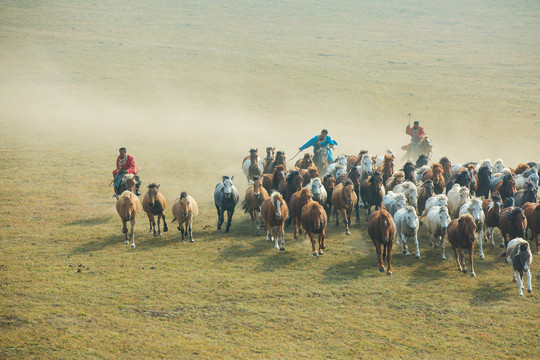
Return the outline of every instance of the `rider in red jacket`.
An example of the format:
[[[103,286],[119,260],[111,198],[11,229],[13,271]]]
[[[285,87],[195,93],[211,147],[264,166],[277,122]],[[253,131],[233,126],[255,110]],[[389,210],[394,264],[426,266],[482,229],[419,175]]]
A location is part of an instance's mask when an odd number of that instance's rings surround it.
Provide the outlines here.
[[[410,135],[411,137],[411,143],[402,147],[403,150],[408,150],[412,147],[413,149],[417,147],[423,137],[427,135],[424,129],[419,125],[419,121],[414,121],[413,127],[412,128],[409,124],[406,128],[406,134]]]
[[[113,176],[116,176],[121,171],[130,174],[132,173],[135,174],[136,190],[136,195],[140,195],[139,187],[141,183],[139,178],[138,173],[133,157],[129,155],[127,155],[127,151],[125,147],[121,147],[119,150],[119,155],[116,162],[116,168],[113,172]],[[115,186],[115,193],[118,194],[118,190]]]

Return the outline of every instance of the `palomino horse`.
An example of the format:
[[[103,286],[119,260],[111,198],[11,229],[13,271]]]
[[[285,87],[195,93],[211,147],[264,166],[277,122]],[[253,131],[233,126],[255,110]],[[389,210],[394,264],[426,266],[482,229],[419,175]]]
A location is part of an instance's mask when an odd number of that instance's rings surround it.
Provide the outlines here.
[[[162,218],[163,221],[163,232],[167,232],[168,228],[166,222],[164,212],[166,208],[166,201],[163,195],[159,190],[159,185],[155,183],[152,183],[147,186],[148,189],[142,201],[142,206],[148,217],[150,226],[149,232],[153,232],[154,236],[162,235],[160,227],[160,222]],[[158,228],[156,232],[156,225],[155,216],[157,216],[157,224]]]
[[[404,155],[404,160],[412,160],[416,159],[421,155],[425,155],[429,161],[431,157],[432,153],[432,148],[433,146],[429,137],[425,135],[415,147],[411,145]]]
[[[247,178],[247,181],[251,183],[253,176],[261,176],[264,171],[264,165],[263,160],[259,159],[258,154],[258,149],[250,149],[250,155],[245,157],[242,163],[242,167],[243,171]]]
[[[325,231],[327,224],[327,216],[323,207],[318,203],[314,201],[311,201],[302,208],[301,217],[301,222],[305,231],[309,235],[312,246],[312,255],[314,256],[323,255],[323,251],[325,248]],[[318,234],[318,253],[316,250],[315,245],[316,243],[315,238],[315,234]]]
[[[272,165],[273,161],[274,163],[274,155],[275,147],[267,147],[266,150],[266,156],[264,160],[263,159],[264,169],[264,174],[270,174],[273,172]]]
[[[459,218],[452,220],[448,226],[448,239],[452,246],[456,259],[458,267],[458,271],[465,273],[467,272],[466,266],[464,260],[464,249],[468,249],[469,253],[469,260],[471,268],[471,276],[475,277],[476,276],[473,265],[473,257],[474,243],[476,235],[476,225],[473,217],[469,214],[462,214]]]
[[[307,204],[312,201],[313,194],[310,191],[310,190],[304,187],[299,191],[295,192],[291,197],[289,202],[289,206],[290,214],[293,220],[294,228],[294,239],[296,239],[299,233],[302,234],[302,225],[301,220],[302,208]]]
[[[369,217],[371,213],[371,207],[376,205],[376,210],[378,210],[382,204],[382,201],[385,195],[385,193],[382,181],[382,176],[380,172],[374,172],[370,178],[361,183],[361,189],[360,193],[362,201],[367,212],[367,217]]]
[[[239,195],[238,191],[234,185],[232,181],[235,177],[223,176],[222,181],[216,185],[214,192],[214,198],[215,206],[217,210],[218,217],[218,221],[217,230],[221,230],[221,227],[224,221],[224,214],[227,210],[228,217],[226,226],[225,233],[228,233],[231,225],[232,219],[235,209],[235,207],[239,200]]]
[[[130,224],[130,231],[129,235],[131,238],[132,243],[130,247],[135,248],[134,237],[134,232],[135,220],[136,216],[141,210],[141,204],[139,198],[133,193],[127,190],[126,190],[117,198],[116,209],[118,213],[122,220],[123,227],[122,229],[122,233],[125,234],[125,244],[129,244],[128,237],[128,230],[126,225],[129,220]]]
[[[368,220],[367,229],[368,233],[376,248],[378,260],[379,271],[383,272],[385,271],[384,260],[387,260],[388,267],[387,274],[392,276],[391,263],[391,254],[394,238],[396,231],[396,226],[391,216],[382,205],[381,209],[371,214]],[[383,248],[381,251],[381,245]]]
[[[253,185],[247,188],[245,194],[245,198],[241,205],[241,209],[246,213],[249,213],[251,218],[252,224],[252,231],[256,226],[256,235],[260,235],[260,227],[262,220],[260,213],[261,212],[260,207],[263,201],[269,197],[267,190],[262,186],[262,182],[259,176],[255,176],[253,179]]]
[[[267,232],[267,241],[274,239],[274,248],[279,248],[281,252],[285,250],[284,243],[284,230],[285,220],[288,216],[288,206],[279,192],[273,192],[269,198],[263,201],[261,207],[261,211]],[[278,240],[281,236],[281,246],[278,246]],[[273,230],[274,226],[276,229],[275,238],[273,235]]]
[[[262,179],[262,184],[269,194],[273,191],[278,189],[279,185],[281,181],[285,180],[286,174],[287,173],[286,169],[283,165],[279,165],[275,167],[275,168],[272,174],[263,174]]]
[[[339,218],[338,213],[341,213],[344,223],[346,227],[346,235],[350,235],[350,220],[353,209],[358,200],[358,199],[354,191],[354,185],[350,180],[346,180],[345,182],[338,185],[334,188],[332,195],[332,205],[334,206],[336,213],[336,226],[339,225]]]
[[[185,235],[189,235],[189,241],[194,243],[192,228],[193,219],[199,214],[198,205],[194,199],[194,198],[189,195],[185,192],[182,192],[179,199],[173,204],[172,211],[174,218],[172,221],[178,220],[179,224],[178,229],[181,233],[181,241],[184,242],[185,240]]]
[[[304,157],[296,161],[295,166],[296,167],[300,169],[306,169],[313,164],[313,159],[311,154],[309,153],[304,153]]]

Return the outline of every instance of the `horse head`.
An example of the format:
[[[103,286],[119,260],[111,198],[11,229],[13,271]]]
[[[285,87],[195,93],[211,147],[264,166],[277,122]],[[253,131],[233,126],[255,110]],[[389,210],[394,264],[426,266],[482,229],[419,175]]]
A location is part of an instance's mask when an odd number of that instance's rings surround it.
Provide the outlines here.
[[[383,178],[382,180],[382,175],[380,172],[376,171],[371,175],[369,181],[371,185],[371,186],[379,188],[382,186]]]
[[[257,200],[261,195],[261,189],[263,188],[262,181],[260,177],[261,176],[253,176],[253,195]]]
[[[300,199],[302,206],[303,206],[310,202],[313,197],[313,193],[307,188],[305,187],[301,189],[300,195]]]
[[[271,197],[271,201],[275,219],[280,220],[282,217],[282,208],[284,203],[284,199],[283,198],[279,192],[273,192]]]
[[[444,231],[446,231],[451,221],[450,214],[449,216],[448,208],[445,206],[440,206],[439,213],[439,220],[441,225],[441,229]]]
[[[231,177],[227,176],[223,176],[223,191],[224,195],[226,198],[230,198],[232,195],[234,186],[232,181],[234,177],[234,176]]]
[[[343,196],[345,200],[345,202],[349,205],[353,202],[354,186],[353,182],[349,179],[348,179],[343,182]]]
[[[369,176],[373,173],[373,163],[374,165],[372,158],[368,155],[370,154],[364,154],[362,158],[361,171]]]
[[[386,244],[393,240],[393,230],[392,219],[391,214],[387,212],[386,208],[382,204],[379,214],[378,229],[381,236],[383,240],[382,242]]]
[[[359,170],[357,166],[353,166],[348,174],[349,179],[352,181],[355,186],[356,187],[358,187],[360,185],[360,181],[361,175]]]
[[[180,196],[180,206],[182,215],[186,218],[191,210],[191,202],[186,192],[182,192]]]
[[[472,243],[475,241],[476,229],[476,224],[474,218],[469,214],[462,214],[458,219],[458,223],[459,231],[462,235],[466,237],[469,242]]]
[[[275,147],[266,147],[266,158],[268,161],[272,161],[274,159],[274,155]]]
[[[154,206],[157,196],[158,191],[159,193],[159,188],[160,184],[152,183],[147,186],[148,189],[149,201],[150,206]]]
[[[405,180],[408,180],[410,181],[415,178],[414,177],[415,166],[414,165],[411,161],[407,161],[404,166],[403,169]]]

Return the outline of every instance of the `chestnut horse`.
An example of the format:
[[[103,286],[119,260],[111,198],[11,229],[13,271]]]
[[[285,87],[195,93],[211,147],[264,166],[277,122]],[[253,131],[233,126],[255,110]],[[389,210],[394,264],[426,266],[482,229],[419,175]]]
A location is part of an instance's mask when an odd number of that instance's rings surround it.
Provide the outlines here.
[[[500,215],[499,222],[499,229],[501,230],[502,236],[504,240],[504,248],[506,249],[508,245],[508,241],[518,237],[525,238],[525,234],[527,226],[527,220],[524,212],[522,208],[518,207],[510,207],[502,210]]]
[[[313,165],[306,169],[301,169],[300,172],[303,178],[303,182],[302,186],[305,186],[310,183],[311,179],[320,177],[319,176],[319,172],[317,167]]]
[[[300,169],[306,169],[310,167],[312,165],[314,165],[313,161],[312,154],[308,153],[304,153],[304,154],[303,158],[299,159],[295,164],[296,167]]]
[[[348,156],[347,161],[347,170],[346,170],[348,173],[353,166],[358,166],[358,168],[361,164],[362,159],[363,155],[368,153],[368,151],[366,150],[361,150],[358,155],[359,156],[352,155]]]
[[[143,209],[147,214],[149,221],[150,227],[149,232],[153,232],[154,236],[162,235],[160,227],[160,222],[163,218],[163,232],[167,232],[168,228],[165,219],[164,211],[165,211],[167,204],[164,196],[159,190],[160,184],[152,183],[147,186],[148,189],[142,201],[142,205]],[[157,223],[158,228],[156,233],[156,224],[155,217],[156,215],[158,220]]]
[[[474,243],[476,235],[476,226],[474,218],[469,214],[463,214],[458,218],[451,221],[448,227],[448,238],[454,251],[458,267],[458,271],[465,273],[467,272],[464,260],[464,249],[468,249],[469,253],[469,260],[471,268],[471,276],[474,277],[476,276],[473,265],[473,257]]]
[[[330,217],[332,205],[332,200],[331,200],[336,181],[333,175],[329,174],[327,174],[323,177],[323,181],[322,184],[326,190],[327,194],[327,198],[325,203],[324,206],[328,217]]]
[[[447,183],[451,180],[452,175],[451,168],[452,170],[452,165],[450,160],[445,156],[446,157],[442,157],[439,161],[439,164],[442,166],[443,170],[443,176],[446,184]]]
[[[540,253],[539,252],[539,244],[538,235],[540,232],[540,204],[536,203],[524,203],[523,208],[527,221],[527,228],[531,228],[531,240],[535,241],[536,247],[536,254]]]
[[[311,201],[302,208],[301,217],[301,222],[305,231],[310,238],[312,246],[312,255],[314,256],[323,255],[323,251],[325,248],[325,231],[327,224],[327,216],[323,207],[318,203],[314,201]],[[315,234],[318,234],[318,253],[314,247],[316,243],[315,238]]]
[[[261,211],[263,219],[267,232],[267,236],[266,241],[270,241],[274,238],[274,248],[279,248],[281,252],[285,250],[284,243],[284,230],[285,220],[288,217],[289,213],[287,205],[282,196],[279,192],[273,192],[268,199],[264,200],[261,206]],[[278,245],[278,240],[281,235],[281,246]],[[273,228],[276,228],[275,238],[273,235]]]
[[[241,209],[244,210],[244,213],[249,213],[251,218],[252,226],[252,230],[256,228],[256,235],[260,235],[260,227],[262,220],[260,212],[261,212],[260,206],[265,199],[269,198],[269,195],[266,189],[262,186],[262,182],[259,176],[255,176],[253,179],[253,185],[247,188],[245,193],[245,197],[241,205]]]
[[[423,173],[422,180],[424,181],[428,180],[432,180],[433,184],[433,189],[435,194],[443,194],[445,190],[445,180],[443,174],[443,166],[437,163],[433,163],[430,169],[429,169]]]
[[[482,208],[485,215],[484,230],[484,236],[486,242],[490,241],[491,245],[495,246],[493,235],[494,229],[499,227],[499,220],[503,206],[500,196],[495,194],[491,199],[485,199],[482,203]],[[504,247],[504,239],[502,239],[501,248]]]
[[[298,233],[302,234],[302,225],[301,220],[302,208],[307,204],[312,201],[313,194],[306,188],[302,188],[301,190],[294,193],[291,197],[289,202],[289,206],[290,214],[293,220],[294,230],[294,239],[297,239]]]
[[[129,244],[128,235],[127,222],[130,221],[130,231],[129,235],[132,241],[131,247],[134,248],[135,247],[134,238],[134,232],[135,220],[136,216],[141,210],[141,203],[138,197],[133,193],[126,189],[117,199],[116,205],[116,209],[118,213],[122,220],[123,227],[122,229],[122,233],[125,234],[125,244]]]
[[[394,174],[394,156],[389,154],[385,155],[384,156],[384,157],[382,165],[377,168],[377,172],[378,171],[382,174],[383,184],[385,184],[388,179]]]
[[[264,171],[264,164],[262,160],[258,156],[258,149],[250,149],[250,155],[245,157],[242,162],[242,167],[243,171],[247,178],[248,182],[251,183],[253,176],[261,176]]]
[[[391,263],[391,254],[394,238],[396,231],[396,226],[392,217],[383,206],[379,210],[372,213],[368,219],[367,228],[368,233],[376,248],[378,260],[379,271],[383,272],[385,271],[384,260],[387,260],[388,267],[387,274],[392,276]],[[383,250],[381,252],[381,246],[383,246]]]
[[[503,202],[508,198],[512,198],[516,191],[515,184],[515,179],[513,174],[506,174],[508,175],[504,175],[503,179],[496,184],[492,192],[494,193],[498,193],[500,195]]]
[[[339,225],[339,218],[338,213],[341,213],[344,223],[346,227],[346,235],[350,235],[350,230],[349,228],[352,211],[358,200],[358,199],[354,191],[354,185],[350,180],[346,180],[345,182],[338,185],[334,188],[332,195],[332,205],[334,206],[336,213],[336,226]]]

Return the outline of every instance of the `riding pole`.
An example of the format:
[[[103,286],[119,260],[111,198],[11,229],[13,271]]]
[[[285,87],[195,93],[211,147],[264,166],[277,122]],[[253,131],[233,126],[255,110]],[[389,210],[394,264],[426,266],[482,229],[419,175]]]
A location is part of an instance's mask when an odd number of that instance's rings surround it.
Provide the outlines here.
[[[408,113],[409,125],[410,128],[411,118],[411,113]]]
[[[291,158],[287,161],[287,163],[294,159],[302,150],[299,151]]]

